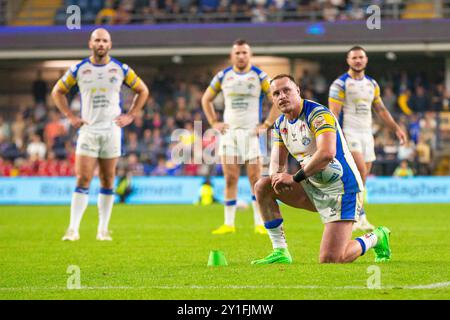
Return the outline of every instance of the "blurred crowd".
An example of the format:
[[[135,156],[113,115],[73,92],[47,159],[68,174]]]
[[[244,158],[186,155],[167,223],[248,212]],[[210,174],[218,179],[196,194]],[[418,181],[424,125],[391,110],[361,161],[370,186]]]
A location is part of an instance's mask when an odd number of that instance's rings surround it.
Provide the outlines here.
[[[357,0],[216,0],[92,0],[66,0],[63,6],[56,15],[56,24],[65,24],[65,9],[68,5],[75,4],[81,7],[83,14],[83,23],[110,24],[118,25],[123,24],[183,23],[224,22],[250,22],[254,23],[279,21],[318,20],[330,21],[345,20],[355,20],[364,19],[366,7],[374,4],[379,5],[384,13],[391,13],[394,18],[398,18],[398,10],[404,7],[404,0],[379,0],[373,1]]]
[[[149,85],[152,95],[140,116],[124,130],[124,155],[119,164],[119,174],[146,175],[163,176],[167,175],[202,176],[222,174],[221,165],[196,163],[192,152],[194,144],[201,145],[202,149],[213,148],[217,141],[215,135],[203,135],[208,126],[201,108],[201,97],[213,74],[196,75],[191,78],[183,78],[160,70],[152,79],[144,79]],[[439,111],[449,111],[450,94],[445,91],[441,78],[436,82],[429,82],[424,75],[410,75],[403,73],[379,79],[384,103],[410,137],[408,144],[400,146],[394,136],[382,125],[374,121],[373,129],[377,158],[373,170],[374,175],[392,175],[403,160],[410,164],[413,174],[420,175],[429,175],[433,173],[433,153],[439,142],[439,135],[436,136]],[[0,176],[74,176],[74,167],[76,132],[69,123],[53,106],[48,97],[49,84],[37,79],[33,85],[34,105],[20,107],[16,113],[0,115]],[[303,97],[326,104],[329,84],[333,81],[320,74],[311,75],[305,72],[299,80]],[[80,100],[77,92],[71,92],[69,96],[70,106],[73,112],[77,114],[80,110]],[[124,96],[124,106],[130,105],[133,93],[127,89]],[[193,130],[195,122],[201,127],[200,133]],[[183,159],[183,165],[173,158],[174,154]],[[219,111],[223,105],[219,98],[216,106]],[[295,161],[291,161],[290,165],[296,167]],[[265,105],[265,111],[269,106],[268,101]]]

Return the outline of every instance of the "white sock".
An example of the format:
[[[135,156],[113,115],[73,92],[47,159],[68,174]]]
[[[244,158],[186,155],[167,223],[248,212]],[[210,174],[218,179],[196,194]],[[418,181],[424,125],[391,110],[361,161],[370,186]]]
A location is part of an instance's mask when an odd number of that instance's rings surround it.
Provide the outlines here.
[[[265,223],[265,226],[267,230],[273,246],[273,249],[281,248],[285,249],[287,248],[287,244],[283,228],[283,219],[276,219]]]
[[[230,226],[234,226],[235,224],[236,205],[237,201],[235,200],[228,200],[226,201],[225,202],[224,212],[225,218],[225,224]]]
[[[89,189],[77,187],[74,192],[72,196],[71,207],[70,220],[70,224],[69,229],[73,229],[75,233],[78,233],[81,220],[86,209],[88,205],[89,195],[88,196]]]
[[[101,188],[100,192],[98,196],[98,207],[99,217],[98,232],[104,232],[108,231],[108,227],[110,219],[115,198],[114,194],[112,189],[107,189]]]
[[[260,214],[259,207],[253,195],[252,205],[253,209],[254,219],[255,226],[263,225],[263,222]]]
[[[369,233],[355,239],[356,240],[360,243],[362,248],[362,252],[361,255],[365,255],[363,254],[369,250],[369,249],[374,247],[377,243],[378,239],[375,233]]]

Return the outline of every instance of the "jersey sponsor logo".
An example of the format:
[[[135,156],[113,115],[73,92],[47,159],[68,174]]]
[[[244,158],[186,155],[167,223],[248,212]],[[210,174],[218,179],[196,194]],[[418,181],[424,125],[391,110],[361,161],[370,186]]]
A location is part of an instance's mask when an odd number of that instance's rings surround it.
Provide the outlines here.
[[[82,150],[94,152],[96,151],[95,149],[90,147],[88,144],[84,143],[82,144],[80,145],[82,146],[80,146]]]

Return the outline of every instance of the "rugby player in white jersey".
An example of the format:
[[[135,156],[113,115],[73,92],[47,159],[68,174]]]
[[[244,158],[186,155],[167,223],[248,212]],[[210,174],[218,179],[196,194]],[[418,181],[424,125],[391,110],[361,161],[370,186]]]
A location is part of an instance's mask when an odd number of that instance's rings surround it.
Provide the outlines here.
[[[146,85],[130,67],[109,56],[109,51],[112,45],[111,38],[107,30],[100,28],[93,31],[90,37],[89,44],[92,53],[90,57],[71,67],[53,88],[52,97],[57,107],[69,120],[72,126],[79,129],[79,135],[77,140],[75,165],[76,179],[76,187],[72,196],[70,216],[70,224],[62,240],[75,241],[79,239],[79,228],[82,217],[88,205],[89,188],[96,166],[99,165],[100,192],[98,198],[99,223],[97,233],[97,240],[104,241],[112,241],[108,227],[111,216],[114,200],[114,186],[116,165],[122,153],[122,128],[130,124],[146,102],[149,93]],[[76,83],[81,97],[81,113],[80,117],[73,114],[68,105],[66,95]],[[123,83],[132,89],[136,95],[127,113],[122,113],[121,88]]]
[[[263,97],[268,95],[270,86],[267,74],[250,63],[252,55],[250,45],[244,40],[236,40],[233,45],[230,57],[233,65],[221,71],[214,77],[202,98],[202,107],[209,123],[213,128],[221,132],[219,151],[225,179],[225,193],[224,224],[211,233],[216,234],[226,234],[235,232],[235,219],[238,184],[241,164],[245,164],[252,192],[252,205],[254,214],[255,234],[267,234],[263,225],[253,191],[254,185],[261,175],[260,148],[258,133],[271,127],[279,114],[277,109],[272,107],[266,120],[261,125]],[[224,97],[225,105],[223,121],[219,121],[213,105],[213,101],[221,90]]]
[[[251,262],[255,265],[292,262],[283,229],[283,220],[278,201],[293,207],[318,212],[324,225],[319,258],[320,263],[343,263],[352,262],[371,248],[375,250],[375,261],[380,262],[390,260],[391,253],[389,245],[389,229],[382,227],[377,228],[374,232],[352,240],[352,226],[358,215],[362,206],[362,198],[363,184],[355,163],[348,148],[341,129],[332,113],[324,106],[312,101],[301,98],[299,87],[291,76],[283,74],[275,77],[271,82],[271,91],[274,106],[278,107],[282,113],[275,123],[274,143],[272,149],[269,176],[261,178],[255,185],[256,198],[273,246],[273,252],[266,257]],[[301,169],[293,175],[286,172],[289,153],[301,164]],[[323,170],[340,164],[339,174],[325,182],[316,176],[323,177]]]
[[[329,108],[339,120],[349,147],[362,178],[364,184],[369,173],[376,158],[374,147],[374,139],[372,133],[372,109],[376,112],[387,128],[394,132],[402,145],[406,142],[407,136],[395,121],[384,105],[380,95],[380,88],[376,81],[365,74],[365,70],[368,62],[368,58],[364,49],[359,46],[354,46],[347,53],[347,64],[350,66],[348,72],[344,74],[334,81],[330,88],[329,95]],[[363,209],[361,213],[360,220],[352,226],[354,230],[370,231],[374,229],[373,225],[369,223]]]

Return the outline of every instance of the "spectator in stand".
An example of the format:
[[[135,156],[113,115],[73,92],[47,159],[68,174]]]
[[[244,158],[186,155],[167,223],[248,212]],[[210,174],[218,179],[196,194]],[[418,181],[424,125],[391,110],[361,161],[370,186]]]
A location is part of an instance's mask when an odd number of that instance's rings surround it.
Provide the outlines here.
[[[132,20],[133,2],[134,1],[121,1],[121,2],[115,13],[114,20],[113,20],[115,25],[123,25],[130,24]]]
[[[384,87],[383,92],[382,99],[386,107],[390,113],[395,117],[397,113],[398,115],[398,111],[396,107],[397,101],[397,97],[394,92],[392,86],[388,85],[389,86]]]
[[[13,143],[19,148],[23,147],[25,137],[25,133],[26,125],[22,112],[18,112],[15,117],[15,119],[11,126],[12,138]]]
[[[414,176],[414,172],[413,171],[409,166],[408,161],[404,160],[400,162],[400,164],[395,170],[393,174],[393,176],[398,177],[412,177]]]
[[[383,149],[385,157],[384,156],[385,162],[385,169],[386,169],[385,173],[388,175],[392,175],[392,174],[394,170],[397,165],[398,153],[398,148],[394,141],[389,135]]]
[[[155,167],[151,173],[152,176],[166,176],[168,173],[168,171],[166,167],[166,160],[164,156],[163,155],[159,155],[158,158],[157,166]]]
[[[114,8],[114,0],[106,0],[103,9],[99,11],[96,17],[95,24],[98,25],[109,25],[114,24],[114,23],[116,16],[116,11]]]
[[[131,175],[136,176],[142,176],[144,173],[144,168],[143,164],[139,162],[139,158],[138,157],[135,153],[130,153],[127,158],[128,162],[128,166],[127,171],[130,172]]]
[[[420,133],[420,117],[418,114],[414,114],[410,117],[410,121],[408,130],[410,138],[415,144],[417,144]]]
[[[9,123],[5,121],[3,117],[0,114],[0,137],[4,137],[5,139],[9,139],[11,134],[11,131]]]
[[[134,154],[139,158],[142,152],[146,150],[141,150],[141,146],[138,139],[138,135],[133,131],[129,132],[128,133],[127,138],[127,142],[125,146],[126,154]]]
[[[418,85],[415,89],[415,93],[411,95],[410,100],[409,98],[408,104],[413,111],[422,113],[431,109],[431,102],[429,97],[425,90],[425,89],[422,85]]]
[[[67,133],[66,132],[65,128],[61,121],[60,115],[55,110],[51,110],[49,114],[49,122],[45,125],[44,134],[44,140],[48,148],[48,149],[52,149],[54,144],[55,144],[55,138],[63,136]]]
[[[29,157],[38,156],[36,157],[40,160],[44,160],[45,156],[47,152],[47,148],[45,144],[42,141],[41,137],[37,134],[33,134],[31,137],[31,140],[27,147],[27,153]]]
[[[418,175],[430,175],[431,173],[431,147],[425,140],[423,136],[419,137],[419,141],[416,147],[416,155],[417,171]]]
[[[171,137],[175,130],[179,128],[176,124],[175,119],[174,117],[168,117],[166,120],[165,126],[161,129],[161,133],[162,135],[165,139],[165,144],[169,144],[171,139]]]
[[[427,142],[432,148],[436,148],[436,134],[437,124],[435,118],[435,113],[431,112],[426,112],[423,116],[419,121],[420,130],[419,137],[419,139],[422,135],[426,144]]]
[[[414,143],[410,140],[406,140],[405,144],[399,146],[398,149],[398,154],[397,156],[399,161],[401,161],[405,160],[409,162],[413,162],[415,158],[416,154],[415,153],[415,147]]]

